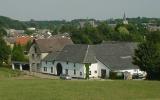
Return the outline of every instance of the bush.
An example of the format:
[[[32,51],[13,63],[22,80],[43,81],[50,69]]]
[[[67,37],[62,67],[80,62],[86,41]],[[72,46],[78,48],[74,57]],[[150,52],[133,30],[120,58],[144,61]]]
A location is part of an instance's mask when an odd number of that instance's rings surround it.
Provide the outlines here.
[[[110,72],[110,79],[124,79],[124,73],[122,72]]]

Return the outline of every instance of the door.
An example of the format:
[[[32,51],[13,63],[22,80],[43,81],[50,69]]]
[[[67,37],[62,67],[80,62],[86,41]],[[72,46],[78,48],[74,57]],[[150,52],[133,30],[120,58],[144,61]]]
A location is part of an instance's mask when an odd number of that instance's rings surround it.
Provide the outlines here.
[[[62,73],[62,66],[59,62],[56,67],[57,71],[57,76],[60,76]]]
[[[106,77],[106,69],[101,69],[101,78],[105,79]]]
[[[51,67],[51,73],[53,73],[53,67]]]

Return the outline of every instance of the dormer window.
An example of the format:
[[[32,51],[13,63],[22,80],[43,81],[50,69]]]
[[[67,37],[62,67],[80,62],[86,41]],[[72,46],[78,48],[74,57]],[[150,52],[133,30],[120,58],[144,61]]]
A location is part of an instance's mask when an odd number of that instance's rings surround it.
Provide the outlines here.
[[[32,54],[32,59],[34,59],[34,54]]]
[[[68,62],[67,60],[66,64],[70,63]]]
[[[37,53],[37,48],[35,46],[34,49],[35,53]]]
[[[55,62],[55,61],[54,59],[52,62],[53,66]]]

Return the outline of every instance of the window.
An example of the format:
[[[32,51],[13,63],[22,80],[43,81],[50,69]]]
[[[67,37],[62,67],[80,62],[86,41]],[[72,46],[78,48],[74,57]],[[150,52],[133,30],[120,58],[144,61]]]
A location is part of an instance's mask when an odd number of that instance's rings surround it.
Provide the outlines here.
[[[35,46],[34,51],[35,49],[35,53],[37,53],[37,48]]]
[[[68,69],[65,69],[65,74],[68,75]]]
[[[80,76],[82,76],[82,72],[80,72]]]
[[[37,58],[40,59],[41,54],[37,54]]]
[[[76,70],[74,68],[74,75],[76,75]]]
[[[34,59],[34,54],[32,54],[32,59]]]
[[[31,65],[35,67],[35,63],[31,63],[33,64]]]
[[[40,63],[37,63],[37,67],[40,67]]]
[[[98,71],[95,71],[95,75],[97,72]]]
[[[76,64],[74,62],[74,67],[76,67]]]
[[[51,73],[53,73],[53,67],[51,67]]]
[[[68,64],[68,61],[65,63]]]
[[[44,67],[44,71],[47,71],[47,67]]]
[[[47,62],[46,60],[46,64],[47,66]]]
[[[89,71],[89,75],[91,75],[91,71]]]
[[[54,59],[52,62],[53,66],[55,62],[55,61]]]

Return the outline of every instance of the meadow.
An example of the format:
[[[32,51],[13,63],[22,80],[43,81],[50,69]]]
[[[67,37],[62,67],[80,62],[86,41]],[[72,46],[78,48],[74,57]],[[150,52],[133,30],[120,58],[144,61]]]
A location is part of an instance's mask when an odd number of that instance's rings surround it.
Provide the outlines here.
[[[158,81],[143,81],[137,80],[132,81],[114,80],[58,80],[42,79],[38,78],[30,79],[19,79],[11,78],[5,77],[7,78],[0,78],[0,100],[160,100],[160,82]],[[2,75],[2,71],[0,71],[1,76]],[[4,71],[3,74],[5,73],[6,76],[6,74]]]

